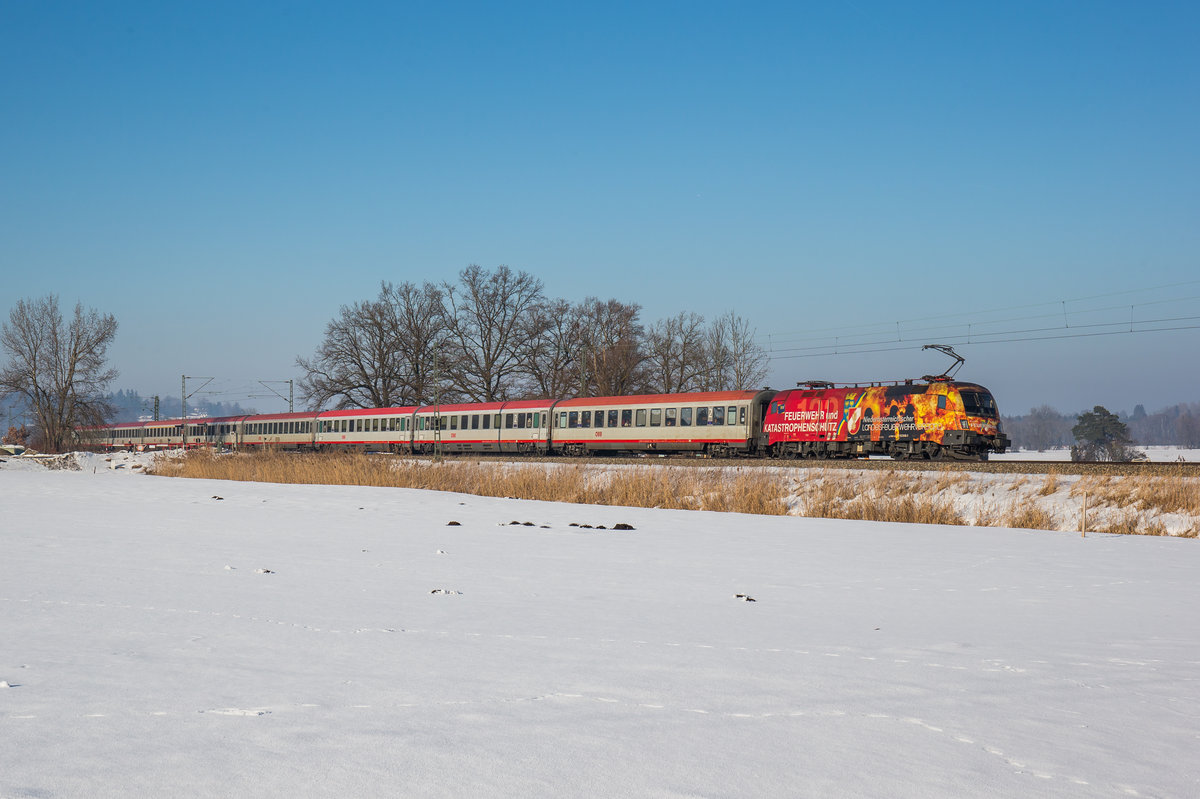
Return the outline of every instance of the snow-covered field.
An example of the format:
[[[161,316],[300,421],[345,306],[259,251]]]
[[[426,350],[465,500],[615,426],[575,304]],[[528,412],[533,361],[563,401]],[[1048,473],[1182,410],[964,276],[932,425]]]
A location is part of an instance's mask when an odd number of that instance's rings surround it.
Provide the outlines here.
[[[1135,449],[1142,451],[1150,462],[1166,463],[1183,461],[1188,462],[1200,461],[1200,449],[1194,449],[1164,446],[1139,446],[1135,445]],[[1049,461],[1070,461],[1070,448],[1060,448],[1041,451],[1033,450],[1012,450],[1000,455],[992,455],[990,460]]]
[[[13,459],[0,466],[0,798],[148,796],[1066,797],[1200,795],[1200,625],[1200,542],[1181,539],[873,523],[555,504],[392,489],[227,483],[142,477],[128,458],[85,460],[83,472],[51,471]]]

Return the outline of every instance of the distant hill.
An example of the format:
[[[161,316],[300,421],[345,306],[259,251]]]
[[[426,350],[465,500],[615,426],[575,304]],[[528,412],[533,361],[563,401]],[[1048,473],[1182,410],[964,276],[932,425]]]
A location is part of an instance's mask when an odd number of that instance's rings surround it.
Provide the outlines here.
[[[138,392],[122,390],[108,396],[116,409],[112,422],[119,423],[154,419],[154,398],[141,396]],[[200,415],[213,417],[243,415],[256,413],[255,409],[247,409],[236,403],[210,402],[206,400],[193,398],[188,405],[189,416]],[[181,401],[179,397],[159,396],[159,419],[178,418],[181,408]]]

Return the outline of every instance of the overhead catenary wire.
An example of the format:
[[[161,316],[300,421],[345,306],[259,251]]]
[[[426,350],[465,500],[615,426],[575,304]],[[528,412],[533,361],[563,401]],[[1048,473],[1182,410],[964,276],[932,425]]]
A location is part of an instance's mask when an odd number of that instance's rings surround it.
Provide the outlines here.
[[[1071,309],[1070,306],[1094,300],[1200,285],[1200,281],[1185,281],[1160,286],[1097,294],[1084,297],[997,308],[984,311],[941,314],[937,317],[875,323],[849,328],[830,328],[766,335],[768,357],[771,361],[904,350],[918,347],[926,340],[944,341],[954,345],[1011,343],[1157,332],[1185,331],[1200,328],[1200,314],[1192,313],[1194,306],[1179,307],[1179,311],[1138,319],[1138,309],[1169,305],[1180,306],[1200,299],[1200,295],[1146,298],[1138,302],[1101,305]],[[1033,308],[1045,309],[1044,313],[1016,314],[1012,312]]]

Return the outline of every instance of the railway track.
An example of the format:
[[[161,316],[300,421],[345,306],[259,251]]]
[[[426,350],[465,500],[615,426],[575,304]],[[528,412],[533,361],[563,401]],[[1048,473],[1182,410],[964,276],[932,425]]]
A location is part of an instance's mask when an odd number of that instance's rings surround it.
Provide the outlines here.
[[[1195,477],[1200,475],[1200,462],[1136,462],[1132,463],[1004,460],[980,462],[954,461],[899,461],[883,459],[817,460],[785,460],[746,458],[723,459],[678,455],[673,456],[551,457],[536,457],[514,459],[511,455],[444,455],[444,460],[452,462],[457,459],[495,461],[511,461],[519,463],[552,463],[574,465],[643,465],[666,464],[674,466],[700,468],[710,467],[782,468],[791,470],[832,469],[867,471],[928,471],[935,472],[958,471],[1010,474],[1031,474]]]

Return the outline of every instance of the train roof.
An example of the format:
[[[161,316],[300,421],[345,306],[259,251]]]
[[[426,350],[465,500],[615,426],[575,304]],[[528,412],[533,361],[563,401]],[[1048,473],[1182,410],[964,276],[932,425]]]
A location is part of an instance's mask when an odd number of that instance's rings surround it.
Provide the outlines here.
[[[420,413],[472,413],[535,409],[547,409],[556,401],[549,399],[534,399],[532,400],[521,400],[499,401],[479,403],[458,403],[421,406],[416,410]]]
[[[700,392],[672,394],[654,394],[604,397],[584,397],[561,401],[556,404],[554,408],[589,407],[615,405],[638,405],[682,403],[725,403],[751,400],[762,392],[758,390],[744,390],[742,391]]]
[[[322,419],[355,417],[362,416],[393,416],[410,414],[418,409],[414,406],[396,406],[381,408],[356,408],[329,410],[320,412],[317,416]]]
[[[313,419],[319,415],[315,412],[308,411],[304,412],[290,412],[263,414],[252,414],[236,418],[244,419],[261,420],[269,420],[273,421],[280,420]]]

